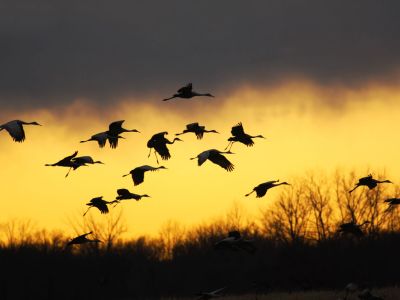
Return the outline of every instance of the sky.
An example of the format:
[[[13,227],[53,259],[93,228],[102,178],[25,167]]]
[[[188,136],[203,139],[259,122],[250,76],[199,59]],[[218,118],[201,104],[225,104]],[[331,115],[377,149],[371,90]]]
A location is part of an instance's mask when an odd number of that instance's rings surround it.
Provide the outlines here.
[[[152,196],[139,202],[125,203],[121,206],[131,234],[155,234],[166,221],[173,220],[189,225],[200,223],[225,214],[234,203],[240,203],[250,214],[269,206],[279,194],[278,188],[269,192],[267,198],[257,199],[243,196],[258,184],[271,179],[294,180],[312,170],[332,172],[337,168],[357,170],[362,177],[366,170],[386,170],[393,181],[400,180],[397,162],[400,103],[399,74],[400,43],[398,37],[399,20],[396,14],[400,5],[393,1],[246,1],[199,1],[188,4],[184,1],[84,1],[1,1],[0,6],[0,124],[15,119],[40,122],[42,127],[31,126],[26,128],[27,140],[22,144],[14,143],[4,131],[0,132],[0,157],[3,199],[0,222],[14,218],[31,219],[43,227],[69,229],[68,219],[81,217],[90,198],[103,195],[106,200],[114,200],[118,187]],[[122,176],[135,167],[146,164],[157,166],[154,157],[147,158],[146,142],[155,133],[168,130],[170,139],[191,122],[198,122],[221,133],[207,135],[199,142],[193,135],[182,135],[184,142],[171,145],[172,160],[160,162],[169,169],[147,174],[143,185],[134,188],[131,179]],[[209,148],[225,149],[232,125],[242,122],[247,133],[265,135],[266,140],[256,139],[254,148],[235,144],[230,158],[236,169],[230,173],[208,162],[199,168],[190,158]],[[99,149],[95,143],[80,144],[79,141],[105,130],[110,122],[124,119],[126,128],[136,128],[142,133],[127,133],[117,149]],[[76,151],[106,163],[78,169],[65,179],[65,168],[44,167]],[[211,92],[216,98],[195,98],[191,100],[160,101],[190,81],[197,92]],[[94,209],[90,213],[96,218],[104,218]]]

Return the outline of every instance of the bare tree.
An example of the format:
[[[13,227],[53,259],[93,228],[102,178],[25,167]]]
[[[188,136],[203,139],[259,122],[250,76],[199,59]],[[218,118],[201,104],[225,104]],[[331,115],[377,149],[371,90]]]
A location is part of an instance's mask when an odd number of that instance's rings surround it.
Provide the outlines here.
[[[96,218],[92,215],[88,215],[82,219],[82,217],[69,220],[70,225],[78,236],[84,232],[93,232],[93,236],[97,238],[102,241],[104,246],[107,251],[111,250],[113,246],[121,237],[127,230],[126,221],[123,216],[123,212],[122,208],[111,210],[109,214],[100,216]],[[91,244],[94,247],[99,245],[97,244]]]
[[[306,191],[305,191],[307,200],[311,209],[309,234],[310,234],[309,238],[320,241],[329,238],[334,230],[333,227],[333,211],[330,185],[326,177],[322,175],[317,176],[311,173],[302,183]]]
[[[185,230],[181,224],[175,221],[169,220],[162,227],[159,233],[159,242],[162,244],[163,252],[161,259],[168,260],[173,258],[174,254],[174,247],[179,243],[183,242],[185,238]]]
[[[275,238],[281,241],[293,243],[303,241],[308,235],[310,216],[311,213],[306,200],[306,192],[302,184],[294,183],[291,189],[286,189],[282,191],[276,203],[266,210],[261,212],[262,216],[261,217],[264,231],[267,235]]]

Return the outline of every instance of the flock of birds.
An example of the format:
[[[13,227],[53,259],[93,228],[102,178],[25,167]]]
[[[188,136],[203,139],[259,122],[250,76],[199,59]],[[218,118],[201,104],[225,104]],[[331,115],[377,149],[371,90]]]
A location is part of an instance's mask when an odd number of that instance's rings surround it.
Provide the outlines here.
[[[196,156],[191,158],[191,160],[197,159],[198,167],[202,165],[208,160],[229,172],[234,171],[234,165],[224,156],[227,154],[233,154],[231,150],[234,143],[241,143],[249,147],[254,145],[253,139],[258,138],[266,138],[261,135],[251,135],[245,132],[242,123],[239,123],[231,128],[231,132],[232,136],[228,138],[228,146],[222,151],[215,149],[209,149],[200,153]],[[155,134],[148,140],[147,145],[149,149],[149,158],[153,151],[158,165],[159,163],[159,156],[163,160],[167,160],[171,158],[171,153],[167,146],[182,141],[178,136],[190,133],[195,134],[198,140],[201,140],[206,133],[220,133],[216,130],[210,130],[196,122],[196,123],[187,124],[185,129],[181,133],[176,133],[176,137],[171,141],[166,138],[167,131],[160,132]],[[126,139],[120,134],[131,132],[141,133],[136,129],[127,129],[123,127],[124,120],[121,120],[110,123],[107,130],[94,134],[89,138],[85,140],[81,140],[80,143],[92,142],[96,142],[100,148],[104,148],[108,141],[110,148],[117,148],[119,139]],[[117,189],[117,195],[114,201],[110,201],[104,200],[102,196],[93,198],[86,205],[89,207],[83,215],[85,216],[91,208],[97,208],[101,214],[107,214],[109,211],[109,205],[113,205],[114,207],[124,200],[134,200],[139,201],[142,197],[151,197],[146,194],[135,194],[125,188]],[[45,164],[45,166],[69,168],[65,176],[66,178],[70,173],[72,169],[74,171],[81,167],[96,164],[103,164],[103,162],[94,159],[90,156],[78,156],[78,150],[67,156],[56,162]],[[214,248],[246,249],[248,251],[254,251],[255,247],[251,245],[251,241],[243,239],[238,231],[233,231],[228,233],[228,237],[217,243]],[[15,142],[23,142],[25,139],[24,125],[33,125],[42,126],[37,122],[27,122],[20,120],[14,120],[0,125],[0,130],[6,130]],[[157,166],[143,165],[135,168],[123,176],[131,176],[134,186],[136,186],[144,182],[145,173],[149,171],[152,172],[167,168],[164,166]],[[200,93],[193,91],[193,87],[191,83],[179,89],[173,96],[162,100],[167,101],[177,98],[189,99],[197,96],[215,97],[209,93]],[[255,192],[257,197],[263,197],[269,189],[281,185],[290,185],[286,182],[279,182],[279,180],[272,180],[260,184],[253,189],[247,196]],[[93,232],[89,232],[76,237],[69,241],[67,245],[81,244],[93,242],[99,242],[99,240],[87,238]]]
[[[251,135],[245,132],[241,122],[231,128],[232,136],[228,138],[228,144],[224,151],[213,149],[206,150],[191,158],[191,160],[197,159],[198,167],[208,160],[229,172],[234,171],[234,166],[223,154],[233,154],[231,150],[234,143],[241,143],[249,147],[254,146],[254,138],[266,138],[261,135]],[[107,130],[93,135],[88,139],[79,142],[84,143],[92,141],[97,142],[99,147],[103,149],[108,141],[111,148],[118,148],[118,140],[124,138],[121,133],[134,132],[141,133],[136,129],[126,129],[122,127],[125,120],[121,120],[110,123]],[[117,190],[116,200],[110,201],[104,200],[102,196],[91,199],[87,204],[88,208],[84,215],[92,208],[96,208],[103,214],[107,214],[109,210],[108,205],[117,205],[124,200],[139,200],[144,197],[151,197],[146,194],[141,195],[130,192],[128,189],[122,188]],[[160,156],[163,161],[172,158],[167,146],[183,140],[177,137],[171,141],[166,138],[168,132],[164,131],[153,135],[148,141],[149,158],[153,150],[158,165]],[[227,237],[214,244],[215,249],[221,249],[244,250],[250,252],[254,252],[256,248],[252,240],[244,239],[239,231],[235,230],[228,233]],[[67,177],[71,170],[76,170],[81,167],[96,164],[104,164],[100,161],[96,161],[90,156],[78,156],[78,150],[71,155],[67,156],[55,163],[46,164],[45,166],[62,167],[68,168]],[[25,137],[24,125],[42,125],[36,122],[26,122],[19,120],[14,120],[0,125],[0,131],[6,130],[15,142],[23,142]],[[149,171],[153,172],[167,167],[162,166],[154,167],[149,165],[143,165],[133,169],[123,177],[131,175],[135,187],[144,182],[144,174]],[[264,197],[269,189],[282,185],[290,185],[289,183],[272,180],[256,185],[246,196],[256,193],[256,198]],[[167,101],[177,98],[189,99],[198,96],[215,97],[208,93],[198,93],[193,91],[191,83],[178,90],[176,94],[162,101]],[[220,133],[215,130],[209,130],[197,123],[186,124],[186,128],[175,136],[179,136],[193,132],[200,141],[206,133]],[[363,235],[361,228],[367,221],[359,225],[355,220],[339,225],[338,232],[351,234],[358,237]],[[361,186],[365,186],[371,189],[382,183],[393,183],[388,180],[376,180],[371,174],[360,179],[350,193]],[[71,239],[66,246],[89,243],[97,243],[101,240],[88,238],[92,232],[88,232]],[[205,292],[198,295],[203,299],[216,298],[225,287],[211,292]],[[387,211],[391,211],[396,206],[400,204],[400,198],[392,198],[385,200],[389,205]]]

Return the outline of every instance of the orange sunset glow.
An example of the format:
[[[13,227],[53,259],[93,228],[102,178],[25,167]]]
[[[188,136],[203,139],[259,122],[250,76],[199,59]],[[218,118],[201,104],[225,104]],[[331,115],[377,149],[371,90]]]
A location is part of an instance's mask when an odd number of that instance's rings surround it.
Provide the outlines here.
[[[69,219],[81,219],[87,203],[92,197],[103,196],[107,200],[115,200],[117,188],[127,188],[134,192],[152,196],[137,202],[123,202],[116,210],[122,209],[128,226],[127,236],[155,235],[165,223],[171,220],[190,226],[222,216],[237,202],[251,217],[258,214],[260,208],[268,207],[280,193],[278,189],[270,192],[265,198],[244,197],[255,185],[264,181],[277,179],[292,181],[312,170],[330,175],[337,169],[354,170],[361,176],[368,170],[386,171],[394,181],[400,180],[400,172],[396,167],[398,144],[395,133],[400,131],[400,124],[397,117],[400,113],[400,90],[392,86],[373,84],[352,90],[338,87],[323,87],[303,81],[290,82],[267,88],[253,86],[239,87],[229,95],[218,95],[213,99],[178,100],[173,103],[160,102],[156,99],[148,99],[150,104],[136,103],[132,98],[124,98],[117,102],[109,112],[79,99],[57,110],[35,110],[18,115],[21,119],[39,121],[44,127],[26,127],[27,140],[21,144],[12,142],[5,131],[1,132],[0,146],[5,155],[0,157],[3,172],[8,175],[2,177],[3,206],[2,221],[13,219],[28,219],[44,228],[69,230]],[[146,174],[144,183],[134,188],[131,177],[121,177],[135,167],[146,164],[157,166],[153,153],[148,159],[147,141],[155,132],[168,131],[170,140],[188,124],[197,121],[221,134],[208,134],[200,141],[192,134],[181,135],[183,141],[169,146],[172,156],[168,161],[159,161],[169,169]],[[231,127],[241,121],[249,134],[263,134],[267,139],[256,139],[252,149],[236,142],[229,157],[236,169],[230,173],[209,162],[200,167],[191,158],[205,150],[213,148],[223,150],[227,145]],[[116,150],[106,147],[101,150],[95,142],[83,144],[78,142],[106,128],[111,121],[125,119],[124,128],[137,129],[142,133],[125,133]],[[106,164],[79,168],[64,179],[68,168],[44,167],[76,151],[81,155],[90,155]],[[324,105],[324,99],[339,97],[343,100],[338,106]],[[98,210],[89,212],[95,219],[103,217]],[[8,112],[2,119],[13,119],[15,112]],[[382,104],[381,99],[389,100],[389,104]]]

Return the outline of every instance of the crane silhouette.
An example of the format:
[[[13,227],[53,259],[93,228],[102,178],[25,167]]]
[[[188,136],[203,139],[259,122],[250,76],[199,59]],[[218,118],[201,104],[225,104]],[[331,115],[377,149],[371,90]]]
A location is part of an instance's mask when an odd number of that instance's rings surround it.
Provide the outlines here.
[[[245,195],[246,197],[250,195],[254,192],[256,192],[256,197],[259,198],[265,196],[268,190],[271,188],[282,185],[290,185],[289,183],[285,182],[277,183],[280,181],[278,180],[272,180],[274,181],[270,181],[262,183],[255,187],[253,189],[251,192]]]
[[[194,123],[188,124],[187,123],[185,131],[184,129],[183,132],[175,134],[177,135],[175,136],[181,135],[187,133],[195,133],[197,139],[202,139],[205,132],[206,133],[220,133],[215,130],[207,130],[206,131],[205,126],[200,126],[198,122]]]
[[[357,237],[361,237],[364,236],[364,232],[361,229],[361,227],[365,225],[370,223],[370,221],[366,221],[361,224],[358,225],[355,221],[350,221],[352,222],[344,223],[339,225],[339,229],[336,231],[339,233],[345,234],[349,234],[353,235]]]
[[[66,177],[68,176],[71,170],[72,169],[76,170],[77,168],[81,166],[81,165],[76,162],[73,161],[73,157],[74,159],[78,153],[78,151],[76,151],[71,155],[66,157],[55,163],[51,164],[45,164],[45,166],[53,166],[68,167],[69,169],[66,175],[64,176]]]
[[[153,167],[148,165],[142,165],[144,166],[137,167],[133,169],[127,174],[123,175],[123,177],[131,175],[133,181],[135,186],[140,184],[143,183],[144,179],[144,173],[148,171],[155,171],[161,169],[167,169],[166,167],[162,166],[157,167]]]
[[[157,155],[157,153],[160,155],[163,160],[169,160],[171,156],[169,150],[166,145],[169,144],[174,144],[175,141],[182,141],[182,140],[178,138],[174,138],[172,142],[165,138],[165,135],[169,134],[168,133],[168,132],[159,132],[161,133],[154,134],[151,138],[147,143],[147,147],[150,149],[148,157],[150,157],[152,149],[154,149],[154,151],[157,163],[159,163]]]
[[[146,197],[150,197],[149,195],[145,194],[141,195],[133,193],[132,193],[127,189],[118,189],[117,192],[118,196],[116,198],[116,202],[115,206],[120,203],[121,200],[128,200],[133,199],[137,201],[141,200],[141,198]]]
[[[116,121],[109,124],[109,130],[105,132],[110,136],[108,136],[108,140],[111,148],[116,148],[118,145],[118,139],[123,137],[119,137],[118,138],[119,134],[126,132],[136,132],[140,133],[138,130],[134,129],[126,129],[122,127],[122,125],[124,122],[124,120],[118,120],[120,121]]]
[[[385,213],[393,211],[394,208],[400,204],[400,198],[390,198],[383,201],[388,204],[388,206],[386,210],[385,209]]]
[[[221,240],[214,244],[214,247],[216,250],[221,249],[239,250],[243,250],[248,252],[253,253],[256,251],[256,247],[254,245],[253,241],[251,240],[244,239],[241,235],[239,231],[235,230],[229,232],[227,237]]]
[[[231,131],[232,137],[228,138],[229,143],[225,150],[229,148],[230,151],[232,147],[235,142],[239,142],[251,148],[254,144],[253,138],[264,138],[265,140],[265,137],[261,135],[252,136],[244,132],[243,126],[242,123],[238,123],[238,124],[232,127]]]
[[[107,131],[106,132],[102,132],[91,136],[89,139],[80,141],[80,143],[83,143],[91,141],[96,141],[101,149],[102,148],[106,145],[107,140],[109,141],[111,149],[112,148],[116,148],[118,144],[118,139],[123,139],[125,138],[119,135],[114,136],[112,135]]]
[[[176,98],[181,98],[188,99],[192,98],[196,96],[200,96],[215,97],[209,93],[198,93],[194,91],[193,90],[192,83],[188,83],[187,85],[179,89],[176,94],[175,94],[171,97],[163,99],[163,101],[167,101]]]
[[[87,236],[93,233],[92,231],[87,233],[86,233],[82,235],[76,237],[72,239],[67,243],[67,247],[70,246],[77,244],[93,243],[97,243],[101,242],[100,240],[96,239],[88,239]]]
[[[86,156],[76,157],[79,151],[75,151],[72,155],[68,156],[57,162],[52,164],[45,164],[45,166],[54,166],[69,167],[69,169],[65,177],[69,177],[68,176],[71,170],[75,170],[82,166],[87,166],[87,164],[104,164],[100,161],[94,161],[92,157],[90,156]]]
[[[190,158],[192,160],[197,158],[198,160],[198,166],[201,166],[207,159],[223,168],[229,172],[234,170],[234,165],[224,156],[221,154],[235,154],[229,151],[225,152],[223,152],[215,149],[211,149],[202,152],[198,155],[196,157]]]
[[[96,207],[101,213],[102,214],[107,214],[109,211],[108,206],[106,205],[116,203],[116,201],[108,201],[101,199],[104,197],[102,196],[98,197],[96,197],[91,199],[89,203],[85,204],[90,207],[87,210],[83,215],[84,217],[90,209],[94,207]]]
[[[0,131],[2,130],[6,130],[15,142],[23,142],[25,139],[25,134],[24,130],[23,125],[34,125],[43,126],[35,121],[31,122],[27,122],[19,120],[13,120],[8,122],[1,125],[0,126]]]
[[[226,287],[220,288],[219,289],[207,292],[200,292],[195,295],[199,296],[199,297],[195,299],[200,300],[206,300],[219,297],[223,297],[222,296],[221,292],[227,288]]]
[[[383,180],[381,181],[373,178],[372,174],[369,174],[368,176],[361,178],[360,178],[358,182],[353,189],[348,192],[351,193],[356,189],[361,186],[366,186],[370,189],[372,189],[376,187],[379,183],[393,183],[389,180]]]

